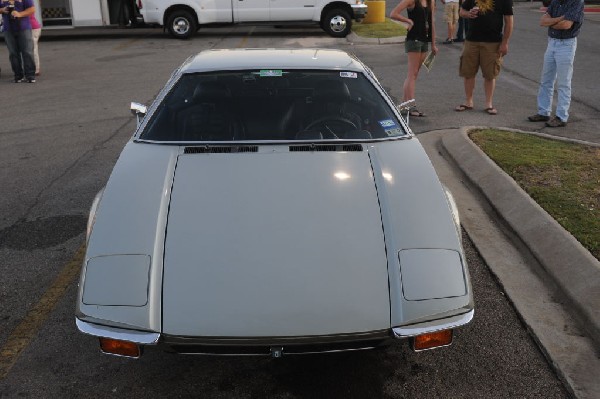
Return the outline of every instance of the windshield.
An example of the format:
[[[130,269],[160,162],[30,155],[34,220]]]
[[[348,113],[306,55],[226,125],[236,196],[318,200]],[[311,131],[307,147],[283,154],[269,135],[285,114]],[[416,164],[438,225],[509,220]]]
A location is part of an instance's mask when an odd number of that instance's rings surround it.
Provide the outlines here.
[[[343,140],[366,140],[402,136],[406,134],[392,110],[379,92],[365,76],[357,72],[310,70],[248,70],[189,74],[184,74],[160,104],[140,136],[143,140],[164,141],[246,141]]]

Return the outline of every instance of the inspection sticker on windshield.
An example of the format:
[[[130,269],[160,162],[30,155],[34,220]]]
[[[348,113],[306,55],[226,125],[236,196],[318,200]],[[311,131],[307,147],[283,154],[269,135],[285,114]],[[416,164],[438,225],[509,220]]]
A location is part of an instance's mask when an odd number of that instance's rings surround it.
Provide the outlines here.
[[[398,127],[394,121],[390,119],[389,119],[379,121],[378,122],[382,127],[387,135],[390,136],[400,135],[402,134],[402,130]]]
[[[357,73],[355,72],[340,72],[340,77],[345,78],[351,78],[356,79],[357,77]]]
[[[384,129],[397,127],[394,121],[390,119],[385,119],[387,120],[383,120],[379,121],[379,123]]]
[[[282,70],[260,70],[260,76],[263,77],[281,77],[283,74]]]

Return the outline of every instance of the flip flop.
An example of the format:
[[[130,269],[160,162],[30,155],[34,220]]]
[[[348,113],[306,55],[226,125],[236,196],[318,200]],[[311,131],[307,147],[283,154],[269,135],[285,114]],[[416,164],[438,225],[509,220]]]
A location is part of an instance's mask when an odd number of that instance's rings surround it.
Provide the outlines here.
[[[461,112],[474,109],[473,108],[473,106],[469,106],[464,104],[461,104],[455,108],[456,113],[457,112]]]
[[[498,111],[493,107],[489,107],[484,110],[488,115],[497,115]]]
[[[409,111],[409,115],[415,117],[425,117],[426,115],[422,112],[415,108],[413,108]]]

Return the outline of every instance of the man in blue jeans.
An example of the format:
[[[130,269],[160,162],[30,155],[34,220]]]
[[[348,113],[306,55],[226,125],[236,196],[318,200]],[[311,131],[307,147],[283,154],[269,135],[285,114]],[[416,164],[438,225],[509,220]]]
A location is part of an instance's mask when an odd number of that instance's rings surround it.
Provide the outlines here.
[[[545,13],[541,18],[540,25],[548,28],[548,45],[545,53],[540,85],[537,99],[538,113],[528,117],[528,121],[537,122],[544,121],[547,127],[563,127],[567,125],[571,96],[571,82],[573,71],[573,66],[577,45],[577,38],[583,22],[584,14],[584,0],[553,0]],[[555,116],[550,119],[555,81],[558,94],[558,98]]]
[[[35,83],[35,62],[33,56],[33,44],[32,33],[29,16],[35,12],[35,8],[32,0],[10,0],[6,1],[0,1],[0,13],[2,13],[4,38],[9,52],[9,58],[14,75],[14,83],[22,82],[24,78],[28,83]]]

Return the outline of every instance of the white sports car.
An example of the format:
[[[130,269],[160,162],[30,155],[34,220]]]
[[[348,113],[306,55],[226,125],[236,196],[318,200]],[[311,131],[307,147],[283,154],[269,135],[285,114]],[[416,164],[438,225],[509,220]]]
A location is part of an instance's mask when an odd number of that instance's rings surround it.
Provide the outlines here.
[[[150,107],[132,103],[132,110],[138,117],[138,129],[123,150],[104,189],[96,197],[89,217],[87,249],[77,296],[76,323],[80,331],[100,338],[102,352],[138,358],[146,345],[158,345],[169,351],[184,354],[251,354],[267,356],[366,349],[409,337],[415,351],[450,345],[454,329],[468,323],[473,318],[474,304],[467,265],[462,249],[457,212],[451,196],[440,183],[425,151],[371,71],[355,57],[339,50],[306,49],[208,50],[188,59],[172,76]]]

